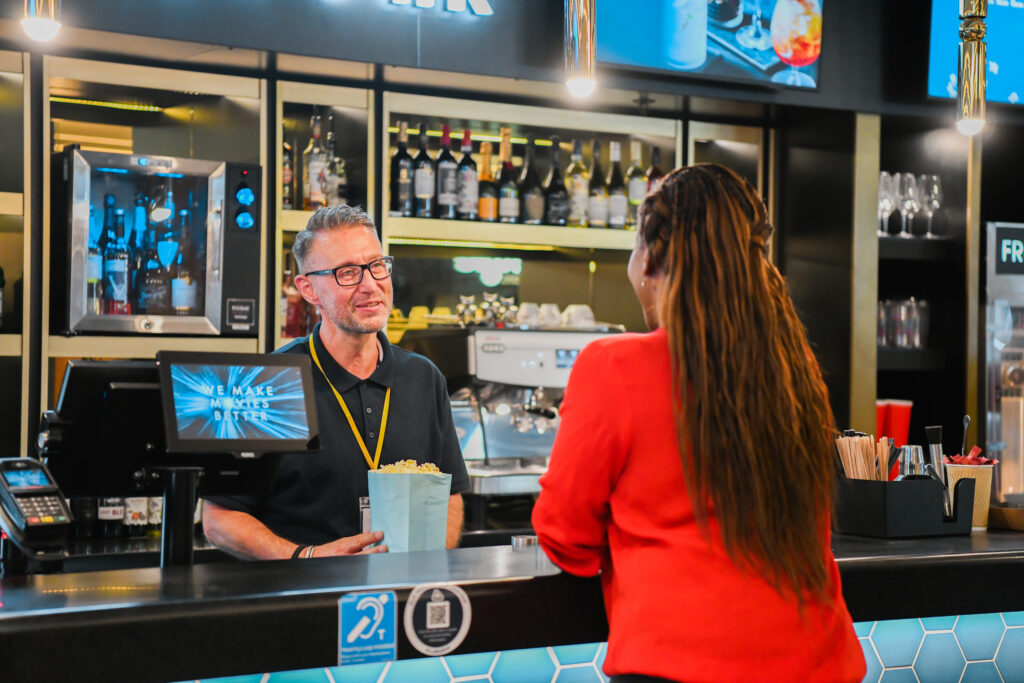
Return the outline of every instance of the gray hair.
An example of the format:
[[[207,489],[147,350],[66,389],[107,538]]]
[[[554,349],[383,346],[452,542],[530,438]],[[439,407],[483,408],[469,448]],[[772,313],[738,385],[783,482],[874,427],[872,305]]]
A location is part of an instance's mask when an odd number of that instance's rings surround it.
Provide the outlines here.
[[[371,217],[362,208],[345,205],[317,209],[307,223],[306,227],[295,236],[292,251],[295,260],[298,273],[305,271],[304,263],[312,250],[314,241],[318,234],[339,228],[354,226],[363,226],[372,233],[374,237],[378,237],[376,228]]]

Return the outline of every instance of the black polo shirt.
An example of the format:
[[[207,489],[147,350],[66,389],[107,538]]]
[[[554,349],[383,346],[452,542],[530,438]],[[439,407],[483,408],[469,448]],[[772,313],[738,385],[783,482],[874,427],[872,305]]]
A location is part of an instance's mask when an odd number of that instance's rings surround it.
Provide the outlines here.
[[[317,454],[290,454],[279,456],[269,495],[262,497],[250,496],[208,497],[216,505],[252,514],[279,536],[299,544],[321,544],[362,532],[358,498],[368,495],[367,473],[370,469],[335,395],[315,363],[312,368],[322,450]],[[322,368],[347,404],[372,458],[379,440],[386,390],[391,388],[388,420],[379,465],[410,459],[419,463],[432,462],[452,476],[451,493],[459,493],[469,489],[469,479],[454,427],[445,379],[435,365],[425,357],[391,345],[382,331],[377,335],[384,355],[378,367],[368,379],[362,381],[337,364],[319,338],[319,323],[311,333]],[[276,352],[309,355],[308,338],[300,338]]]

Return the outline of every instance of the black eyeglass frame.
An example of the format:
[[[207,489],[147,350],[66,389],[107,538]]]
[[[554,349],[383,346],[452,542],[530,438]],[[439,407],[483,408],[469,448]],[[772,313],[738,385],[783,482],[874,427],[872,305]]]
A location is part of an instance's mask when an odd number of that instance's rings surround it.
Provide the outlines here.
[[[385,280],[391,277],[394,265],[394,257],[390,256],[384,256],[380,258],[365,264],[346,264],[334,268],[308,272],[303,274],[306,277],[314,275],[333,275],[337,285],[343,287],[351,287],[358,286],[362,282],[366,272],[370,272],[371,277],[377,281]],[[354,268],[356,267],[360,268],[359,278],[355,282],[346,284],[341,283],[338,279],[338,271],[347,268]],[[384,263],[387,269],[387,274],[382,277],[378,277],[371,272],[371,267],[380,262]]]

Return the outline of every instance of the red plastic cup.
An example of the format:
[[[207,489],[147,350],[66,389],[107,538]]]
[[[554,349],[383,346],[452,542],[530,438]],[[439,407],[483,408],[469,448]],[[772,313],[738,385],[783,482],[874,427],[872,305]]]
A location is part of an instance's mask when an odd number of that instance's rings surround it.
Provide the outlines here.
[[[880,399],[876,401],[876,429],[875,433],[879,439],[887,435],[888,408],[889,404],[888,400]]]
[[[913,402],[908,400],[889,400],[888,405],[886,425],[887,436],[893,438],[896,446],[899,447],[906,445],[909,437],[909,431]]]

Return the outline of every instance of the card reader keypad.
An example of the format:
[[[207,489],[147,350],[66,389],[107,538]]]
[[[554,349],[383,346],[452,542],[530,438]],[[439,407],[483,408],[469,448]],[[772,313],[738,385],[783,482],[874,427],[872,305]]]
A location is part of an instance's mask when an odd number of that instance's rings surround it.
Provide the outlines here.
[[[58,496],[52,495],[39,495],[27,497],[18,497],[18,503],[28,525],[38,525],[66,523],[68,519],[63,505]]]

